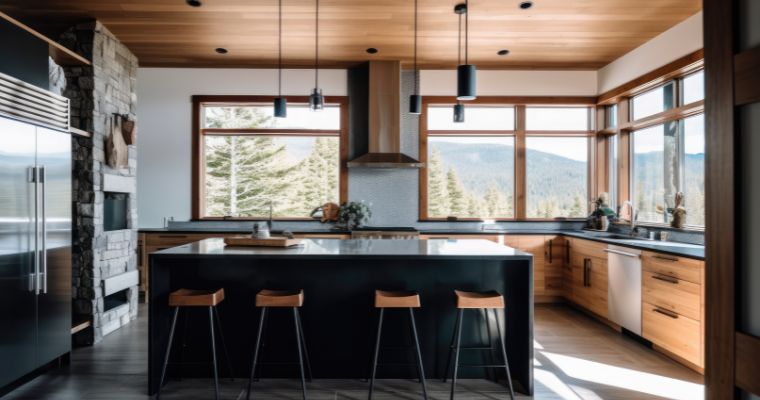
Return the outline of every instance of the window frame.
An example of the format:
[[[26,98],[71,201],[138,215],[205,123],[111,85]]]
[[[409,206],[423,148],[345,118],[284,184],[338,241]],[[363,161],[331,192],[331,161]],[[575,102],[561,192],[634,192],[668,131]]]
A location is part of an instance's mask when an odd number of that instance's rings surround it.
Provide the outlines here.
[[[681,133],[681,121],[693,116],[704,114],[704,99],[685,104],[683,102],[683,79],[704,70],[703,52],[699,50],[658,69],[599,96],[598,108],[606,108],[614,104],[618,105],[617,125],[615,129],[606,128],[598,130],[598,134],[607,136],[618,135],[617,197],[618,208],[624,200],[634,199],[633,164],[633,135],[635,131],[670,122],[678,122],[679,138],[679,154],[683,140]],[[674,81],[674,108],[633,121],[632,100],[635,96],[664,85]],[[666,223],[640,222],[636,221],[637,225],[646,227],[663,228],[671,227]],[[704,231],[705,226],[685,225],[682,229],[686,231]],[[679,155],[678,166],[678,174],[683,176],[683,158]],[[679,175],[679,187],[684,182]],[[678,187],[679,192],[684,188]]]
[[[496,221],[582,221],[586,218],[569,218],[565,217],[547,218],[527,218],[526,177],[527,168],[526,157],[526,140],[527,136],[544,137],[555,136],[588,137],[588,147],[587,200],[590,199],[594,178],[596,152],[593,138],[595,134],[595,113],[596,97],[573,96],[539,97],[511,96],[481,96],[474,100],[465,102],[465,107],[469,105],[514,107],[515,119],[514,130],[462,131],[443,130],[439,131],[429,131],[427,127],[428,106],[452,106],[458,102],[454,96],[424,96],[422,101],[423,105],[419,120],[419,157],[424,166],[419,170],[419,210],[418,218],[420,222],[451,221],[448,217],[436,218],[428,216],[428,195],[427,178],[428,136],[442,136],[446,135],[465,136],[514,136],[515,150],[514,159],[513,218],[487,218]],[[589,131],[526,131],[526,107],[576,107],[589,108]],[[484,218],[456,218],[456,221],[483,222]]]
[[[265,136],[275,135],[284,136],[303,136],[312,137],[327,136],[339,138],[339,202],[347,201],[348,193],[348,171],[347,166],[349,146],[349,130],[348,96],[325,96],[325,104],[338,105],[340,109],[340,128],[336,130],[275,128],[203,128],[203,117],[202,112],[203,106],[210,105],[234,106],[245,105],[271,105],[276,96],[220,95],[195,95],[191,97],[192,109],[192,145],[191,220],[228,220],[251,221],[261,220],[261,217],[246,217],[208,216],[204,215],[205,205],[205,164],[204,137],[208,135],[218,135],[227,136],[232,133]],[[284,96],[290,104],[308,104],[308,96]],[[292,221],[304,221],[313,219],[306,217],[277,217],[273,220]]]

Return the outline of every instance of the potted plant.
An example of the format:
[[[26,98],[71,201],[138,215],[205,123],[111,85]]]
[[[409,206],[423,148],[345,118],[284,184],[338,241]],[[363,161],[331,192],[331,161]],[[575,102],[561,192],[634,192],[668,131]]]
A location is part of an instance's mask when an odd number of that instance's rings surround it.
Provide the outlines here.
[[[684,225],[687,212],[683,205],[684,201],[684,194],[681,192],[677,192],[675,195],[675,206],[671,208],[664,208],[658,205],[656,208],[656,212],[660,214],[666,213],[671,216],[670,223],[671,227],[681,229]]]
[[[368,205],[362,202],[343,202],[338,211],[338,223],[350,230],[363,225],[367,222],[372,215],[372,213]]]

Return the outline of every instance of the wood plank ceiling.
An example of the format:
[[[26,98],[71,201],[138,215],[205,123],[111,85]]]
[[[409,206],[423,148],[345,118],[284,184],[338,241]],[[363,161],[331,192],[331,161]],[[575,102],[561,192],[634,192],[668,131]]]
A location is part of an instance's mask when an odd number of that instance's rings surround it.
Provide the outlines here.
[[[162,67],[261,67],[277,65],[277,0],[202,0],[202,7],[191,7],[183,0],[0,0],[0,9],[42,31],[57,35],[66,25],[92,18],[98,18],[138,56],[141,66]],[[480,68],[595,69],[603,66],[701,10],[701,0],[534,0],[532,9],[522,10],[519,6],[521,0],[471,0],[469,60]],[[411,64],[413,45],[413,0],[321,0],[320,19],[320,64],[324,67],[343,67],[371,59],[399,59],[406,65]],[[453,68],[457,57],[457,16],[452,12],[457,0],[419,0],[420,14],[419,60],[423,68]],[[283,48],[285,64],[289,67],[309,67],[313,65],[314,47],[314,0],[284,0]],[[213,50],[219,46],[230,51],[222,56]],[[379,51],[372,56],[365,51],[370,46]],[[500,49],[509,49],[508,56],[496,55]]]

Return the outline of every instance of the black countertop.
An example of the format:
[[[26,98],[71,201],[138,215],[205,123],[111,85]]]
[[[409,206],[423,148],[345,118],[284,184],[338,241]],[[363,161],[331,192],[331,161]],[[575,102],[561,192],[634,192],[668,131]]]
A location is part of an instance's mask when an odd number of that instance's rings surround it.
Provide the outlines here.
[[[151,257],[205,257],[287,259],[331,259],[338,258],[355,259],[392,258],[415,259],[526,259],[532,257],[530,254],[483,239],[475,240],[421,239],[303,239],[300,245],[287,248],[261,247],[241,247],[225,246],[223,238],[210,238],[196,242],[151,253]]]
[[[604,237],[612,235],[573,230],[543,230],[529,229],[525,230],[515,229],[490,229],[480,230],[443,228],[445,229],[421,229],[420,234],[463,235],[561,235],[643,250],[647,250],[695,259],[704,260],[705,256],[704,246],[699,245],[665,241],[658,241],[643,239],[612,237]],[[164,228],[146,228],[138,231],[148,233],[189,234],[194,233],[249,233],[249,230],[231,229],[226,230],[222,229],[176,230]],[[325,228],[323,229],[313,229],[293,230],[292,232],[298,234],[350,234],[349,230]]]

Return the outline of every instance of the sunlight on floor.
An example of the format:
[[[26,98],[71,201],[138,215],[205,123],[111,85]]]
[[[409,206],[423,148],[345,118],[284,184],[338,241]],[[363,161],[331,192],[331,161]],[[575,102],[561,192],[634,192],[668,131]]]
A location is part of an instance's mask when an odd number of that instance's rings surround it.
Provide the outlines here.
[[[565,374],[570,377],[577,379],[667,398],[690,400],[704,397],[704,389],[703,385],[653,374],[615,366],[549,352],[541,351],[540,353],[545,356]],[[537,370],[535,374],[537,380],[564,398],[571,399],[585,398],[599,398],[593,392],[577,393],[572,389],[579,389],[567,385],[551,373],[544,371]],[[565,394],[569,390],[569,395]]]

